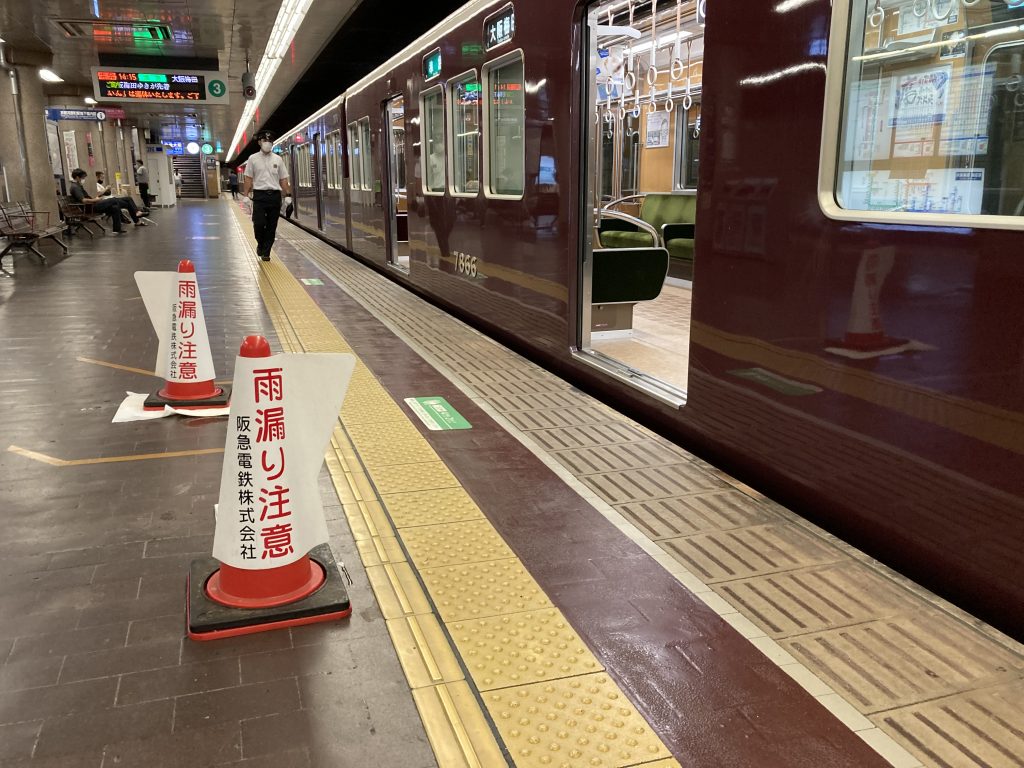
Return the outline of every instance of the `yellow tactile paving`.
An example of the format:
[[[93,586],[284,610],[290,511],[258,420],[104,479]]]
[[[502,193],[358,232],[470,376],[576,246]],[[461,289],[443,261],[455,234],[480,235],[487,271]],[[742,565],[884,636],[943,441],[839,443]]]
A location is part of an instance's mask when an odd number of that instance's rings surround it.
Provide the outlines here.
[[[603,671],[602,666],[559,612],[553,608],[470,621],[449,623],[449,630],[462,658],[479,689],[483,691]]]
[[[420,574],[443,620],[449,622],[479,618],[551,607],[551,602],[517,558],[420,570]]]
[[[437,618],[432,613],[388,620],[386,624],[401,664],[412,689],[460,680],[464,677],[462,669]]]
[[[436,454],[428,443],[407,419],[400,422],[390,422],[371,424],[345,425],[363,463],[369,468],[436,461]]]
[[[326,458],[327,466],[400,659],[439,768],[493,768],[507,763],[476,694],[465,679],[456,648],[483,699],[518,766],[624,766],[642,763],[662,768],[678,765],[610,678],[553,605],[401,408],[362,363],[358,361]],[[346,341],[281,262],[253,263],[260,289],[285,351],[352,352]],[[247,228],[238,232],[251,243]]]
[[[371,476],[381,495],[396,493],[452,487],[456,487],[460,484],[444,463],[439,461],[389,467],[371,468]]]
[[[484,701],[518,768],[547,768],[551,766],[588,766],[592,768],[620,768],[671,756],[661,741],[612,680],[603,672],[560,680],[526,685],[484,693]]]
[[[396,527],[400,529],[411,527],[463,521],[483,518],[483,513],[462,487],[384,495],[383,500],[388,512]]]
[[[402,538],[413,560],[421,569],[503,559],[515,556],[487,519],[468,521],[410,528],[401,530]]]
[[[484,713],[473,691],[464,680],[453,683],[414,689],[412,694],[440,768],[497,768],[507,765],[504,755],[494,739]]]
[[[392,619],[410,615],[431,613],[432,608],[426,594],[422,589],[414,571],[408,561],[365,568],[367,575],[385,619]]]

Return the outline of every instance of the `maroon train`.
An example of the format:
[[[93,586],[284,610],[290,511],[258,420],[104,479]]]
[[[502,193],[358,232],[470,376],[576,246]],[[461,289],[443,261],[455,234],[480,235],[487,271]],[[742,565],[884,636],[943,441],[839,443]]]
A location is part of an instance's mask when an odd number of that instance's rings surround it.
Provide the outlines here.
[[[956,119],[952,95],[940,91],[977,70],[990,103],[1004,103],[1001,51],[968,47],[960,58],[928,41],[944,23],[958,24],[969,41],[984,5],[984,27],[1023,19],[1007,0],[983,0],[951,22],[939,0],[916,20],[894,0],[719,0],[656,4],[666,21],[645,37],[635,33],[655,11],[650,2],[515,1],[471,3],[278,141],[279,150],[292,155],[297,222],[670,437],[1018,638],[1024,638],[1024,413],[1024,235],[1014,221],[1021,206],[990,202],[1012,186],[1006,168],[1014,120],[995,115],[964,155],[948,140]],[[665,83],[688,39],[686,97],[703,111],[683,128],[699,138],[699,182],[685,191],[654,161],[631,176],[632,185],[697,197],[693,267],[691,323],[685,405],[621,367],[596,365],[587,357],[590,277],[584,256],[593,253],[598,127],[681,96]],[[886,136],[870,147],[838,147],[852,114],[844,109],[889,110],[872,129]],[[917,119],[914,100],[940,95],[948,112]],[[594,61],[622,57],[621,71],[594,75]],[[645,38],[654,73],[635,67]],[[872,88],[850,84],[852,61]],[[649,133],[632,158],[657,148]],[[692,53],[700,48],[699,88]],[[836,166],[847,175],[834,193]]]

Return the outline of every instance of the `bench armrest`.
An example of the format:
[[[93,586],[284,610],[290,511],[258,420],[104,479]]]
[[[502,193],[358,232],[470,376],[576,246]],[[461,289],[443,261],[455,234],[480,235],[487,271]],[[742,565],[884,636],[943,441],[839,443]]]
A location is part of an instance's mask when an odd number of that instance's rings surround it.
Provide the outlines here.
[[[695,224],[689,223],[667,223],[662,226],[663,242],[667,244],[669,240],[680,239],[694,239],[695,235]]]
[[[625,222],[633,225],[640,231],[645,232],[651,236],[656,244],[660,242],[660,237],[654,226],[640,218],[619,211],[606,208],[602,208],[595,212],[595,217],[598,228],[600,231],[602,221],[608,219]]]

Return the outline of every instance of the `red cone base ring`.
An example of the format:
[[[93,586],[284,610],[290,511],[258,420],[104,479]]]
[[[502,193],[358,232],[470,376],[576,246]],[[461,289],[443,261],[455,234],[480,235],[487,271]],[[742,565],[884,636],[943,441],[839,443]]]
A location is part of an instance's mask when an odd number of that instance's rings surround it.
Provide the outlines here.
[[[907,343],[907,339],[889,337],[882,333],[847,333],[842,340],[832,339],[828,340],[827,346],[861,352],[873,352],[900,346]]]
[[[231,390],[229,386],[213,388],[212,393],[200,397],[182,398],[172,390],[169,397],[167,393],[169,388],[165,386],[158,392],[149,395],[144,403],[144,410],[150,411],[161,410],[166,406],[170,406],[174,408],[186,408],[192,410],[197,410],[213,408],[224,408],[229,406]]]
[[[189,569],[186,610],[187,636],[194,641],[206,641],[295,626],[338,620],[351,615],[351,607],[343,575],[328,545],[322,544],[310,551],[309,558],[324,579],[321,585],[306,597],[289,603],[272,607],[248,608],[229,607],[213,600],[208,593],[208,586],[213,576],[225,566],[211,556],[193,560]],[[231,574],[227,575],[230,587]]]
[[[248,571],[223,565],[211,576],[206,585],[206,593],[209,598],[220,604],[228,607],[254,609],[275,607],[295,602],[309,596],[323,585],[326,577],[323,568],[307,556],[287,566],[270,570]],[[238,594],[243,591],[249,594]]]
[[[168,400],[189,401],[211,399],[223,394],[223,389],[214,385],[213,380],[203,382],[189,383],[167,381],[157,394],[161,397]]]

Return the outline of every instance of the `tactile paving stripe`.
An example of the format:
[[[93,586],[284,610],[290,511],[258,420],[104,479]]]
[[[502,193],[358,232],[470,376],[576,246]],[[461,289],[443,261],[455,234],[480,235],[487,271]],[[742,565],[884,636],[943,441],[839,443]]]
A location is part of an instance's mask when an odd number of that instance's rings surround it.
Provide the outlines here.
[[[1024,681],[1018,681],[1011,685],[977,691],[909,707],[874,717],[881,727],[909,745],[924,762],[939,766],[978,766],[995,768],[999,766],[1024,766]]]
[[[973,632],[944,615],[929,613],[861,624],[846,628],[781,640],[780,644],[866,714],[878,712],[950,694],[961,689],[989,685],[1020,676],[1019,659],[1007,652],[980,641]]]
[[[721,531],[767,523],[776,519],[762,506],[751,504],[748,496],[732,489],[664,499],[658,499],[617,505],[616,509],[630,520],[653,540],[658,540],[711,531]]]
[[[400,421],[350,425],[346,423],[346,428],[363,463],[369,468],[436,461],[436,454],[428,443],[408,420],[404,419]]]
[[[448,626],[461,656],[480,690],[488,690],[602,671],[602,666],[557,610],[545,609],[466,622],[454,622]]]
[[[547,450],[552,451],[625,443],[648,438],[646,434],[631,425],[621,422],[612,422],[604,424],[587,425],[569,429],[565,428],[539,429],[531,432],[530,437]]]
[[[547,768],[551,766],[588,766],[592,768],[618,768],[671,757],[662,743],[606,674],[594,674],[540,683],[484,693],[484,701],[518,768]]]
[[[475,520],[401,529],[401,536],[414,562],[421,568],[429,568],[503,559],[515,556],[487,519]]]
[[[717,584],[714,589],[772,637],[784,637],[856,624],[911,611],[912,606],[905,591],[891,582],[881,578],[859,563],[842,563]]]
[[[615,471],[625,468],[640,468],[679,463],[685,460],[685,456],[681,451],[672,449],[657,441],[648,439],[639,439],[631,442],[604,446],[594,446],[583,449],[572,449],[557,451],[553,453],[557,460],[575,474],[580,476]]]
[[[792,526],[772,524],[720,532],[716,532],[660,541],[660,545],[673,557],[708,583],[777,572],[799,567],[826,563],[838,559],[840,553],[825,546],[816,539]]]
[[[423,463],[370,468],[370,473],[377,488],[382,496],[396,493],[454,487],[460,486],[458,481],[442,461],[435,461]]]
[[[463,521],[483,518],[483,514],[477,505],[463,488],[459,487],[387,495],[381,496],[396,527],[400,529],[411,527]]]
[[[517,559],[511,559],[421,570],[420,574],[429,591],[444,622],[473,619],[551,607],[551,602]]]
[[[584,476],[579,479],[612,505],[648,499],[664,498],[707,491],[727,487],[724,482],[696,468],[691,463],[679,463],[664,466],[636,469]]]

